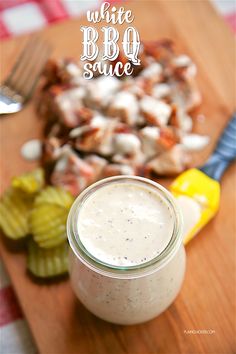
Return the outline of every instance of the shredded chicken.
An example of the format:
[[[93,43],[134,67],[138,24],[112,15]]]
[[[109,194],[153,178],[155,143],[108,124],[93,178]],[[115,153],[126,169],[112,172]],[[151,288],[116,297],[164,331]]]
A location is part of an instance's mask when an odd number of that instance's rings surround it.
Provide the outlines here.
[[[105,177],[122,174],[143,174],[151,178],[155,175],[168,176],[178,174],[187,167],[187,151],[192,150],[198,150],[205,147],[210,138],[191,133],[193,124],[191,111],[201,103],[201,97],[195,81],[196,71],[196,66],[188,55],[175,55],[172,42],[164,39],[159,41],[142,43],[139,56],[142,64],[133,68],[133,75],[125,78],[121,78],[96,75],[93,80],[84,80],[80,63],[70,59],[48,62],[44,74],[45,81],[41,91],[38,107],[39,112],[46,120],[45,138],[43,145],[43,161],[51,163],[51,182],[56,185],[62,185],[76,195],[87,186],[97,180]],[[116,61],[126,62],[124,55],[120,54]]]

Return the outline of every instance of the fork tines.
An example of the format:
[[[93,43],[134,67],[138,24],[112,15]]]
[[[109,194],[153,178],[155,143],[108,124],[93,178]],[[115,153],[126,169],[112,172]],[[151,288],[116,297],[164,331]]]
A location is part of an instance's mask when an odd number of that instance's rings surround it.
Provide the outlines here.
[[[20,99],[21,102],[25,102],[32,94],[35,86],[41,73],[50,54],[51,50],[51,46],[46,42],[40,39],[39,37],[33,36],[29,40],[25,47],[19,56],[10,74],[3,84],[4,88],[18,96],[18,100]]]

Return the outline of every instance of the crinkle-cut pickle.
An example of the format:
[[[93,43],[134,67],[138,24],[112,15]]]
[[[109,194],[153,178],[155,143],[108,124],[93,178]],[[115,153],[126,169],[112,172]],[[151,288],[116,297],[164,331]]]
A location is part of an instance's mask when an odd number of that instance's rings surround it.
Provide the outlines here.
[[[41,204],[35,206],[31,213],[30,218],[30,228],[33,235],[34,240],[40,247],[45,248],[51,248],[56,246],[62,243],[67,239],[66,232],[66,223],[68,212],[68,210],[57,205],[51,204]]]
[[[60,246],[55,247],[51,249],[42,249],[35,243],[33,239],[30,239],[28,243],[27,268],[34,276],[42,278],[47,278],[56,276],[61,275],[67,273],[68,269],[68,244],[65,240]]]
[[[29,224],[29,218],[30,212],[32,208],[33,202],[31,197],[27,197],[22,191],[14,188],[9,188],[3,195],[0,200],[0,226],[4,232],[7,237],[14,239],[19,239],[24,237],[30,233]]]
[[[44,171],[42,168],[38,168],[31,172],[23,174],[19,176],[13,178],[12,183],[12,187],[20,189],[26,193],[33,194],[38,192],[43,188],[45,181],[44,175]]]
[[[70,193],[63,189],[59,187],[56,187],[48,186],[40,192],[38,196],[36,196],[35,203],[35,205],[45,204],[46,203],[60,206],[65,208],[68,209],[70,208],[72,204],[74,199]]]

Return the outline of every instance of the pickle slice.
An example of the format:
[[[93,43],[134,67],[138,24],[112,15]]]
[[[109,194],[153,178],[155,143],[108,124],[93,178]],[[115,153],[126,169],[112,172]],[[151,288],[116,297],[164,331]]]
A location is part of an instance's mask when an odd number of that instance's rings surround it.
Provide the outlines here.
[[[44,278],[52,277],[64,274],[68,271],[68,246],[67,242],[63,242],[61,245],[51,249],[43,249],[38,246],[31,238],[28,243],[27,267],[31,273],[37,277]]]
[[[13,239],[17,239],[22,238],[29,234],[29,223],[28,223],[30,212],[32,208],[33,202],[31,198],[27,198],[27,196],[21,191],[13,188],[9,188],[3,195],[0,201],[0,226],[4,232],[6,236]]]
[[[25,192],[31,194],[35,193],[41,190],[44,185],[45,181],[44,180],[44,172],[42,168],[39,168],[29,173],[26,173],[20,176],[13,178],[12,183],[12,187],[20,189]]]
[[[57,205],[51,204],[41,204],[35,206],[31,213],[30,218],[30,226],[33,237],[35,241],[40,247],[47,248],[51,248],[56,246],[64,242],[67,238],[66,233],[66,223],[68,212],[68,210]]]
[[[72,204],[74,199],[70,193],[65,190],[61,188],[57,187],[48,186],[42,191],[40,193],[36,198],[35,203],[35,205],[46,204],[44,203],[54,204],[68,209],[70,208]]]

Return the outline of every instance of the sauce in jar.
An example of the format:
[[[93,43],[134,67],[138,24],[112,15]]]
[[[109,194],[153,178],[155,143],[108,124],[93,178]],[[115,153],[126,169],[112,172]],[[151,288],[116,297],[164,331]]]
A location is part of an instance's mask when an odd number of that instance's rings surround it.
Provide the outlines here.
[[[149,320],[165,310],[175,298],[181,287],[185,269],[185,252],[182,244],[181,223],[181,217],[172,197],[164,188],[152,181],[138,177],[122,176],[109,178],[94,184],[84,191],[76,200],[72,207],[68,220],[68,236],[72,250],[70,260],[70,273],[73,289],[82,303],[92,312],[99,317],[112,322],[122,324],[133,324]]]

